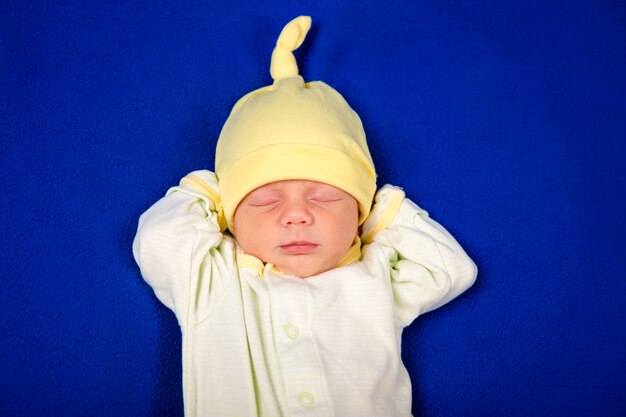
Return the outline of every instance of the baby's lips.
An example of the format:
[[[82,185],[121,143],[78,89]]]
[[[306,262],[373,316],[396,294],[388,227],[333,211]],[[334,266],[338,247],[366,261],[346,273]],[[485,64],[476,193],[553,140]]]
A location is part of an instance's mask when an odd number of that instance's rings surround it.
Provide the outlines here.
[[[307,241],[293,241],[286,244],[279,246],[284,250],[291,253],[308,253],[314,251],[319,245],[315,243]]]

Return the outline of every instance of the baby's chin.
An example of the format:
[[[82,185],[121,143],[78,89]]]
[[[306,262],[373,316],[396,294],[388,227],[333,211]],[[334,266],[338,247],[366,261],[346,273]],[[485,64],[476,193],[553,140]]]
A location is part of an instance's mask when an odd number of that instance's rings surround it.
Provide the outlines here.
[[[322,265],[318,263],[314,262],[308,262],[304,261],[291,262],[290,264],[276,265],[277,269],[282,273],[295,276],[301,278],[305,279],[310,277],[315,276],[333,269],[334,265]]]

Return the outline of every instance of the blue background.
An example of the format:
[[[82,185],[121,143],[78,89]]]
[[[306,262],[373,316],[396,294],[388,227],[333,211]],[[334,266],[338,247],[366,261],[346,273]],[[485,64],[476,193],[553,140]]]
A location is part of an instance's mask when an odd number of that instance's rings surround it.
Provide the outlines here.
[[[281,27],[298,14],[311,14],[314,26],[297,56],[305,81],[322,80],[339,90],[361,116],[379,174],[379,182],[399,185],[457,238],[480,268],[477,284],[451,304],[420,318],[404,332],[403,355],[414,385],[415,416],[626,416],[626,75],[626,4],[616,1],[327,1],[208,2],[118,1],[66,1],[48,2],[3,0],[0,9],[0,416],[174,416],[182,414],[180,335],[174,316],[156,300],[133,261],[131,247],[138,217],[186,172],[212,166],[218,133],[235,101],[251,90],[271,83],[268,60]]]

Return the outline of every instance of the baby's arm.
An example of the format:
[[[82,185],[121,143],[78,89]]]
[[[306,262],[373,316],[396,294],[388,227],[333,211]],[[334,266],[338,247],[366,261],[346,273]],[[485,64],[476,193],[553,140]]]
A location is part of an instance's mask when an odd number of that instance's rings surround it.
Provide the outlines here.
[[[386,185],[377,192],[373,209],[363,226],[362,239],[364,243],[377,242],[385,252],[390,264],[391,278],[396,314],[403,324],[408,325],[420,314],[433,310],[447,303],[467,289],[474,283],[477,272],[476,266],[457,242],[440,224],[429,218],[428,213],[406,198],[400,188]]]
[[[172,188],[140,217],[137,233],[133,245],[133,254],[144,278],[152,287],[160,301],[175,312],[180,324],[184,326],[192,313],[199,320],[207,315],[216,292],[223,286],[232,273],[233,258],[232,241],[223,235],[224,222],[219,195],[217,179],[214,173],[204,170],[191,173],[182,179],[179,186]]]

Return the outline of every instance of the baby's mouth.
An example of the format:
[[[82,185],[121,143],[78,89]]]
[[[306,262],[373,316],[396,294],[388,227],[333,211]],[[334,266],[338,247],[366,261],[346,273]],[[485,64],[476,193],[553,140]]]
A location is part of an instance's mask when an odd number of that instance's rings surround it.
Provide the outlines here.
[[[306,254],[314,251],[319,245],[311,242],[305,241],[293,241],[286,244],[280,246],[283,250],[291,254]]]

